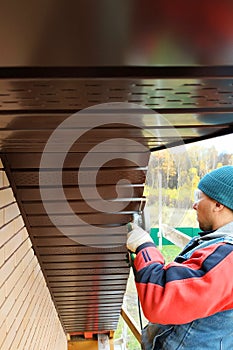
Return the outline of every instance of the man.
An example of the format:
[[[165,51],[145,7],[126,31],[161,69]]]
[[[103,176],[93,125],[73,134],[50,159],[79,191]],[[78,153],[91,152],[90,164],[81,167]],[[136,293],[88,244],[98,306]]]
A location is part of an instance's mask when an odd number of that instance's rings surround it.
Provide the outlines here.
[[[150,322],[143,332],[143,349],[170,350],[221,350],[233,350],[233,344],[233,166],[224,166],[205,175],[198,184],[197,198],[193,206],[197,213],[197,220],[202,231],[199,236],[192,239],[177,258],[172,263],[165,265],[163,257],[153,242],[149,234],[136,225],[132,224],[133,230],[128,233],[127,244],[129,251],[137,253],[133,263],[133,267],[138,294],[145,316]]]

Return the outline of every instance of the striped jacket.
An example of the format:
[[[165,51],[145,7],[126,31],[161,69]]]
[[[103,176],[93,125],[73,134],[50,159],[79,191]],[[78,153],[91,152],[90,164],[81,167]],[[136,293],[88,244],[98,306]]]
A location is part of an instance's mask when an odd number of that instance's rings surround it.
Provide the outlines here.
[[[230,309],[229,328],[233,328],[233,253],[233,221],[223,227],[211,233],[192,239],[177,258],[172,263],[165,265],[164,259],[160,252],[153,243],[146,243],[137,248],[136,255],[134,262],[134,270],[136,286],[143,311],[147,319],[151,322],[167,326],[160,329],[174,329],[171,325],[176,326],[176,337],[179,333],[179,327],[183,325],[182,329],[186,329],[180,336],[183,340],[188,327],[193,321],[201,319],[206,320],[210,323],[210,316],[218,314],[218,322],[212,321],[212,329],[214,333],[222,339],[224,335],[220,334],[222,325],[219,316]],[[154,347],[154,349],[192,349],[192,347],[179,347],[181,340],[177,340],[177,344],[165,347]],[[202,330],[202,337],[206,338],[205,343],[208,344],[209,340],[207,335]],[[233,350],[233,331],[232,333],[231,345]],[[216,347],[216,349],[222,349],[222,347]],[[202,347],[207,349],[208,345]],[[227,319],[225,316],[225,323]],[[212,342],[212,349],[214,349]]]

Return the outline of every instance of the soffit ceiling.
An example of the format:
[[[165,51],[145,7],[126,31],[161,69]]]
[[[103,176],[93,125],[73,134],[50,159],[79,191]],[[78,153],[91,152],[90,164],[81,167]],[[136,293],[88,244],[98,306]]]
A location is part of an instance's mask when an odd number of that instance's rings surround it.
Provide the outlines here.
[[[233,26],[232,22],[233,6],[231,1],[212,2],[162,1],[72,1],[68,2],[41,1],[37,4],[26,1],[15,3],[1,3],[0,26],[0,145],[1,155],[53,299],[64,328],[67,333],[90,331],[110,330],[116,328],[128,277],[129,269],[125,260],[126,223],[142,212],[145,202],[143,191],[150,151],[232,132],[233,116]]]

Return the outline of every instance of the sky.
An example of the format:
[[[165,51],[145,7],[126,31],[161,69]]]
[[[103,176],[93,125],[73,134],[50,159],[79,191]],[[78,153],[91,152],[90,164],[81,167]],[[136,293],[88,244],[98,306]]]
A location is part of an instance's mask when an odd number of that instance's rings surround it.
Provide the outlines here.
[[[223,152],[228,153],[233,153],[233,134],[229,134],[229,135],[222,136],[201,141],[198,143],[206,147],[210,147],[214,145],[218,152],[221,153]],[[190,146],[193,146],[193,144],[190,144]]]

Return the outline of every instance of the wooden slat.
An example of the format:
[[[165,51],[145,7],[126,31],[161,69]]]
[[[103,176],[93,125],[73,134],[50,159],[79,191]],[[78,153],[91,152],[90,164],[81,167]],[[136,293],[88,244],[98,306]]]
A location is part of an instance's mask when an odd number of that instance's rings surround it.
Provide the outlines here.
[[[120,185],[119,183],[117,188],[118,192],[116,192],[116,185],[106,185],[102,184],[96,187],[100,197],[104,199],[123,198],[128,197],[130,192],[132,194],[132,198],[139,198],[143,196],[144,184],[136,184]],[[24,202],[31,201],[29,202],[36,201],[41,201],[40,189],[35,187],[25,188],[22,187],[17,190],[17,193],[20,199]],[[82,200],[82,195],[79,188],[74,186],[69,187],[63,186],[64,193],[67,200]],[[46,196],[47,200],[58,200],[62,199],[60,191],[56,188],[46,188]],[[85,193],[86,199],[96,199],[96,194],[92,186],[85,188]]]
[[[144,183],[145,179],[145,175],[147,168],[139,167],[134,168],[108,169],[93,170],[91,171],[87,169],[78,174],[78,171],[70,170],[66,170],[63,175],[63,182],[61,185],[59,174],[56,170],[43,172],[43,184],[41,181],[41,185],[54,186],[69,185],[78,186],[78,176],[81,176],[82,185],[99,185],[103,184],[108,185],[112,185],[123,179],[127,179],[130,183],[135,184],[140,184]],[[13,171],[12,175],[17,186],[38,186],[39,182],[39,171]],[[93,183],[93,175],[91,174],[96,174],[96,181],[97,182]]]
[[[118,225],[120,224],[123,225],[133,220],[133,216],[129,214],[111,214],[99,213],[97,214],[93,213],[88,214],[80,214],[79,217],[80,219],[88,224],[93,225]],[[39,227],[48,226],[52,227],[53,225],[50,219],[45,215],[28,215],[28,220],[32,228],[33,227]],[[58,228],[61,226],[68,226],[72,227],[73,225],[77,225],[77,221],[74,216],[68,215],[58,215],[60,216],[53,215],[54,219],[56,222]]]
[[[74,261],[78,263],[81,262],[89,262],[94,261],[96,262],[101,261],[99,262],[108,261],[125,261],[126,257],[125,253],[120,254],[118,253],[108,253],[102,254],[104,253],[98,253],[96,250],[96,253],[90,254],[78,254],[80,255],[74,254],[70,254],[64,255],[66,254],[58,255],[53,255],[51,254],[42,256],[41,259],[44,263],[53,262],[61,262],[59,261],[65,262]]]
[[[67,202],[72,209],[74,213],[92,213],[99,212],[98,207],[99,209],[99,200],[91,200],[87,203],[84,199],[79,201],[46,201],[34,203],[24,203],[24,208],[28,216],[29,215],[39,214],[41,215],[46,214],[45,205],[49,205],[51,214],[63,214],[61,215],[67,214]],[[105,207],[113,208],[112,211],[114,211],[114,205],[122,209],[117,211],[120,213],[123,212],[130,212],[134,213],[135,211],[139,211],[142,207],[142,202],[145,202],[145,200],[139,198],[136,200],[131,201],[131,198],[125,198],[125,200],[114,202],[116,201],[108,201]],[[103,205],[103,212],[104,210],[104,203]]]
[[[126,309],[122,308],[121,311],[121,315],[134,335],[136,339],[137,339],[140,344],[141,342],[141,332],[136,324],[134,320],[127,311]]]
[[[175,229],[165,224],[163,224],[162,227],[162,235],[168,240],[172,243],[176,245],[181,248],[184,248],[191,238],[187,235],[178,230]]]
[[[13,169],[26,169],[24,168],[33,169],[39,169],[42,155],[41,153],[32,153],[28,152],[28,153],[11,154],[7,154],[7,160],[12,170]],[[107,162],[103,162],[102,167],[105,168],[117,168],[126,166],[128,167],[138,165],[146,167],[148,164],[148,156],[144,152],[131,154],[127,152],[128,161],[124,159],[124,154],[120,155],[114,155],[120,158],[117,158]],[[76,167],[78,169],[80,166],[81,162],[86,155],[86,153],[74,153],[68,152],[68,154],[66,155],[63,168],[67,169]],[[60,159],[65,157],[63,153],[54,153],[50,155],[53,161],[51,162],[50,167],[54,168]],[[90,161],[87,166],[91,169],[93,163],[96,159],[96,152],[89,155]],[[109,156],[109,153],[103,154],[98,156],[106,160]],[[135,159],[134,163],[129,160],[131,158]]]

